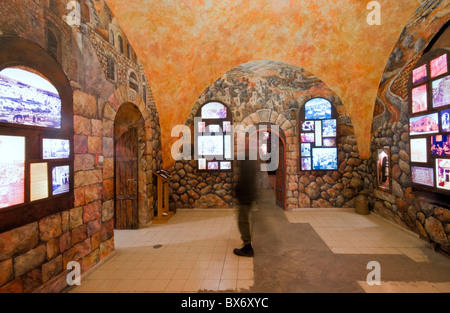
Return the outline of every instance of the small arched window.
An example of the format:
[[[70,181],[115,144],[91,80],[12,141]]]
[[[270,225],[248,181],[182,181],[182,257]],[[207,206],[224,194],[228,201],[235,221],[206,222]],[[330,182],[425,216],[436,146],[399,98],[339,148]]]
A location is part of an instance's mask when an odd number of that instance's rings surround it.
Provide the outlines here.
[[[124,52],[123,40],[121,36],[119,34],[118,39],[118,43],[120,52],[123,54]]]
[[[200,108],[194,121],[195,147],[195,155],[198,156],[198,169],[211,171],[218,170],[232,170],[233,147],[233,136],[231,126],[231,113],[228,107],[219,102],[213,101],[205,104]]]
[[[139,83],[136,74],[133,72],[131,72],[129,76],[129,87],[133,89],[138,93],[139,93]]]
[[[54,59],[58,61],[58,41],[56,36],[53,31],[52,32],[49,28],[47,31],[47,51]]]
[[[110,29],[109,36],[109,41],[112,46],[115,46],[114,32],[111,30]]]
[[[107,77],[112,80],[115,80],[115,63],[113,59],[109,57],[107,59]]]
[[[299,112],[299,128],[300,168],[302,171],[321,170],[338,170],[337,137],[337,112],[331,102],[323,98],[314,98],[305,103]]]

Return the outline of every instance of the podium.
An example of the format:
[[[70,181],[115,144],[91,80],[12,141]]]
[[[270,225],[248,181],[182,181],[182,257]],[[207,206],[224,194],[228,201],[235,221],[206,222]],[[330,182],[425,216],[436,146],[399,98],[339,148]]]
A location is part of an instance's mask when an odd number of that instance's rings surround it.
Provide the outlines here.
[[[169,210],[169,188],[168,184],[172,176],[165,170],[161,170],[154,173],[157,178],[157,215],[153,219],[153,223],[165,223],[175,214]]]

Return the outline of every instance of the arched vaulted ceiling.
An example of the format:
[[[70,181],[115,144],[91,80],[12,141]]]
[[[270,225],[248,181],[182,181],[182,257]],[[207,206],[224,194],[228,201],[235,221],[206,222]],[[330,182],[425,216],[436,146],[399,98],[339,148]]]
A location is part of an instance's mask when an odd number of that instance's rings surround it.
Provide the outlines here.
[[[381,12],[381,26],[372,26],[367,23],[367,16],[371,11],[367,9],[368,0],[184,0],[106,0],[135,50],[148,76],[160,118],[165,168],[172,164],[170,152],[172,142],[171,131],[176,124],[184,124],[194,103],[202,92],[220,76],[236,66],[254,60],[270,60],[279,61],[305,68],[324,81],[341,99],[354,124],[355,132],[362,157],[369,157],[371,121],[380,80],[392,49],[407,22],[420,2],[419,0],[380,0]]]

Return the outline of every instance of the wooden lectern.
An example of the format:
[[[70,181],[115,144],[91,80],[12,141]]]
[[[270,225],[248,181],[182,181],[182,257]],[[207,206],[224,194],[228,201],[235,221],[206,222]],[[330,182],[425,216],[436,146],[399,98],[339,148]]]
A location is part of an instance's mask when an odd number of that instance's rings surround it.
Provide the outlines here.
[[[175,214],[169,210],[169,187],[168,185],[171,178],[170,174],[164,170],[161,170],[153,173],[157,176],[157,216],[154,217],[153,220],[154,223],[165,223]]]

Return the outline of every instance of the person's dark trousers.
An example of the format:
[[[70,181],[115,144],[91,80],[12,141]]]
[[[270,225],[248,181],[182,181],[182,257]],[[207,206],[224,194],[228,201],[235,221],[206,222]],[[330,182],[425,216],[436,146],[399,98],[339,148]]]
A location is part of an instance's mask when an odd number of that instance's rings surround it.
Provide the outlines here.
[[[238,223],[239,230],[241,234],[241,238],[245,246],[251,243],[251,237],[250,224],[249,217],[251,209],[251,204],[240,204],[239,206]]]

